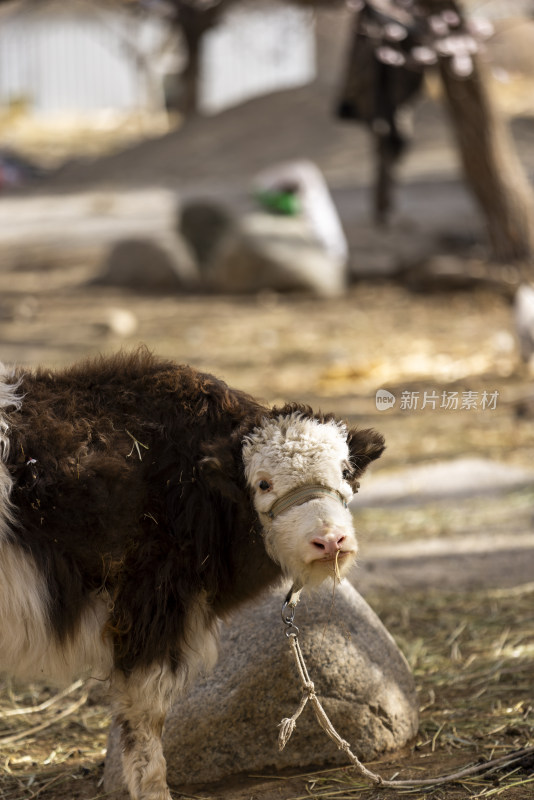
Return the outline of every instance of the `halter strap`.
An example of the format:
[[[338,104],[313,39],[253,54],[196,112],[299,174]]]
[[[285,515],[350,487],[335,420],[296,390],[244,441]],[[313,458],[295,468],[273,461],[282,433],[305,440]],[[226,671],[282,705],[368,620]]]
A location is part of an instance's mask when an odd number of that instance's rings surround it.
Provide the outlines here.
[[[309,484],[297,487],[276,500],[266,514],[273,520],[282,513],[286,511],[293,506],[300,505],[309,500],[318,498],[325,495],[332,497],[340,501],[346,509],[347,503],[344,497],[339,491],[332,488],[317,484]]]

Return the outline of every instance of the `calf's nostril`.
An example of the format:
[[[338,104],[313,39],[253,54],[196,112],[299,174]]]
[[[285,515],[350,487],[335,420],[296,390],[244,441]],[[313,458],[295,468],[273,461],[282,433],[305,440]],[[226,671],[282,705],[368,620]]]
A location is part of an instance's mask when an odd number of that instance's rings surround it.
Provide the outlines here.
[[[334,535],[321,536],[314,538],[311,542],[316,548],[325,554],[334,555],[341,550],[346,537],[343,533],[338,538]]]
[[[325,549],[325,542],[322,540],[318,539],[314,539],[313,541],[312,539],[312,544],[316,546],[319,549],[324,551]]]

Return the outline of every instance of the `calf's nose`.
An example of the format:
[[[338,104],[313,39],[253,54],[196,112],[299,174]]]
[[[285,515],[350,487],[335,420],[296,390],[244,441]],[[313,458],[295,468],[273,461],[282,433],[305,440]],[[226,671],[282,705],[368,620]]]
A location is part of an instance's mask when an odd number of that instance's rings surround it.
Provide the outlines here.
[[[320,536],[316,536],[311,542],[314,547],[324,555],[335,555],[338,551],[342,549],[343,542],[345,541],[345,535],[334,532],[335,533],[330,533]]]

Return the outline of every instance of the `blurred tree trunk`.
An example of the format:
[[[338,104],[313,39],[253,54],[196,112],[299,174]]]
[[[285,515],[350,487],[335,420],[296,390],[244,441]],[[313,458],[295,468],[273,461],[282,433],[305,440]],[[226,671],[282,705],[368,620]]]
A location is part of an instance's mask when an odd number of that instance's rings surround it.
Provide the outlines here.
[[[179,109],[185,116],[197,113],[199,102],[199,90],[202,42],[205,32],[219,23],[222,13],[230,4],[230,0],[214,0],[210,3],[198,3],[194,0],[170,0],[174,13],[174,25],[181,32],[187,51],[187,61],[186,66],[181,76],[181,100],[179,104]]]
[[[534,193],[519,159],[509,128],[496,108],[490,94],[486,70],[477,57],[472,56],[473,68],[471,74],[466,77],[460,77],[453,72],[451,59],[442,57],[439,61],[440,73],[447,103],[462,162],[465,177],[486,219],[489,237],[495,259],[504,262],[534,262]],[[420,0],[420,5],[431,14],[438,4],[443,9],[443,0]],[[462,10],[456,2],[448,2],[450,6],[462,17]]]
[[[534,197],[531,185],[519,160],[512,137],[505,123],[494,107],[488,92],[487,82],[481,65],[474,58],[474,68],[470,77],[460,79],[452,73],[449,63],[443,59],[440,63],[440,72],[466,178],[486,218],[489,237],[495,257],[500,261],[534,261]]]
[[[200,60],[202,39],[205,29],[202,18],[203,13],[194,7],[186,5],[180,5],[179,23],[187,51],[187,62],[181,77],[182,87],[180,110],[187,115],[197,112],[199,99]]]

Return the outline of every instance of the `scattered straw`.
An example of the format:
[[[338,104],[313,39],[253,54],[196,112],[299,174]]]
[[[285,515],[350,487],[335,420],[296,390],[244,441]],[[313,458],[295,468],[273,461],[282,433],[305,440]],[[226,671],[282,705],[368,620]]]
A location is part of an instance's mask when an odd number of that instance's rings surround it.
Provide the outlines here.
[[[403,779],[449,773],[465,765],[500,757],[510,760],[513,752],[534,746],[534,708],[531,695],[534,678],[534,616],[532,600],[533,586],[529,584],[512,589],[450,594],[425,592],[381,593],[367,598],[399,643],[410,664],[416,680],[421,708],[419,735],[412,751],[390,755],[369,766],[381,775]],[[29,685],[23,689],[0,683],[0,737],[10,737],[46,722],[42,729],[2,747],[0,766],[0,797],[4,800],[70,800],[72,782],[78,780],[93,784],[92,800],[106,796],[98,790],[110,719],[107,706],[95,696],[74,708],[87,689],[76,684],[65,694]],[[447,787],[395,791],[369,785],[355,775],[351,768],[306,773],[300,777],[302,800],[383,800],[403,795],[420,800],[525,800],[534,795],[533,762],[528,760],[487,776],[474,775]],[[332,746],[325,738],[324,757]]]
[[[135,449],[137,453],[139,460],[142,461],[142,454],[140,448],[144,448],[145,450],[149,450],[149,446],[144,444],[138,440],[137,440],[135,436],[125,429],[126,434],[131,438],[133,442],[132,447],[130,451],[127,455],[127,458],[131,457]]]
[[[79,778],[85,781],[89,775],[94,774],[96,783],[102,769],[110,719],[107,707],[99,703],[96,694],[94,702],[85,683],[78,681],[61,692],[53,692],[47,688],[30,685],[25,687],[15,686],[9,682],[0,683],[0,741],[2,757],[0,761],[0,797],[4,800],[21,800],[69,798],[73,795],[71,782]]]
[[[341,576],[339,568],[339,557],[340,553],[339,549],[336,553],[334,565],[334,587],[337,581],[338,584],[341,580]]]
[[[0,746],[4,747],[7,745],[29,738],[42,731],[56,724],[63,719],[70,716],[82,706],[87,701],[87,693],[84,693],[80,698],[57,714],[54,717],[28,729],[12,735],[0,738]]]
[[[43,712],[78,689],[82,687],[84,681],[77,680],[61,692],[38,705],[23,707],[17,707],[8,709],[0,710],[0,720],[16,716],[26,715]]]
[[[386,593],[367,598],[397,639],[414,672],[421,702],[421,719],[418,739],[412,753],[372,765],[372,770],[392,779],[423,778],[451,773],[470,762],[476,770],[482,762],[497,759],[490,775],[466,775],[450,786],[397,789],[395,793],[442,800],[470,797],[521,800],[534,795],[534,709],[532,705],[531,688],[534,676],[534,614],[532,610],[532,583],[515,589],[459,594],[404,592],[400,604],[398,596]],[[320,800],[382,800],[390,795],[388,789],[370,786],[349,768],[332,772],[305,776],[307,795]]]

